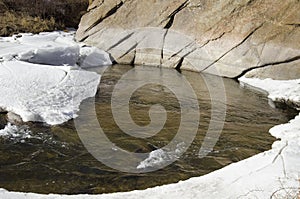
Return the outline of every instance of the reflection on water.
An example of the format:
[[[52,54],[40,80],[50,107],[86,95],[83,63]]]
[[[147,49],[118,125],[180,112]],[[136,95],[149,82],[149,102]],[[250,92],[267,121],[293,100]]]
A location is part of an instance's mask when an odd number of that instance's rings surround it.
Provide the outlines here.
[[[211,115],[211,103],[205,83],[199,74],[185,71],[183,73],[197,94],[200,112],[200,121],[198,133],[192,144],[182,156],[178,157],[173,153],[158,150],[138,166],[142,168],[155,165],[159,159],[178,158],[175,162],[163,169],[151,173],[133,174],[120,172],[104,165],[87,152],[76,132],[73,120],[58,126],[48,126],[43,124],[33,123],[26,124],[30,130],[30,137],[18,141],[2,137],[0,141],[0,187],[10,190],[43,193],[101,193],[134,190],[175,182],[195,176],[203,175],[232,163],[269,149],[275,140],[268,132],[269,128],[277,124],[286,122],[297,114],[293,111],[269,108],[267,97],[244,89],[240,89],[238,83],[230,79],[223,79],[226,88],[227,104],[227,112],[225,125],[219,140],[213,151],[204,158],[199,158],[198,153],[207,130]],[[156,84],[150,84],[140,88],[132,96],[129,104],[131,117],[139,125],[146,125],[150,123],[148,110],[152,104],[161,104],[167,111],[167,120],[162,130],[154,136],[146,139],[132,137],[122,132],[116,124],[112,116],[110,98],[114,87],[120,77],[132,67],[128,66],[114,66],[108,68],[102,77],[98,92],[95,98],[95,107],[99,122],[107,137],[120,148],[133,152],[141,153],[150,152],[167,145],[176,134],[180,123],[180,107],[177,99],[169,89]],[[3,113],[0,117],[0,128],[7,124]],[[161,74],[168,73],[168,69],[150,68],[148,70],[161,70]],[[184,143],[178,143],[178,150],[185,147]],[[100,73],[101,69],[96,68],[92,70]],[[88,119],[90,114],[80,116]],[[87,124],[86,132],[90,131]]]

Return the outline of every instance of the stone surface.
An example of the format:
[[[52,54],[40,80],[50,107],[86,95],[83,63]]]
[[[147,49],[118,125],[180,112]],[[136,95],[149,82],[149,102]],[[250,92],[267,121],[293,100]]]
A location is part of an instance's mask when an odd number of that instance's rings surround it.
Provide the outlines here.
[[[293,62],[275,65],[272,65],[265,67],[254,69],[247,73],[246,73],[245,77],[250,78],[255,78],[264,79],[270,77],[277,80],[281,80],[298,79],[300,78],[300,60],[298,60]]]
[[[202,71],[228,77],[237,77],[253,68],[264,67],[275,65],[285,66],[286,61],[289,65],[300,58],[300,2],[296,0],[242,0],[238,1],[226,0],[219,1],[189,0],[171,0],[167,1],[157,0],[93,0],[88,9],[88,13],[83,16],[76,35],[76,39],[101,48],[109,52],[116,62],[130,64],[140,64],[178,68],[196,71]]]
[[[23,122],[22,118],[18,115],[12,112],[8,112],[7,114],[7,118],[8,122],[10,122],[12,124],[18,125],[23,123]]]

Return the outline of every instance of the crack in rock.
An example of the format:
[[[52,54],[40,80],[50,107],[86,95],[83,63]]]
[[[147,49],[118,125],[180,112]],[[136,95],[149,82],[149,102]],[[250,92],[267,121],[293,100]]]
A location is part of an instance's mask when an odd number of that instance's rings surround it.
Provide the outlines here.
[[[188,48],[194,44],[194,41],[189,43],[188,44],[175,53],[173,53],[169,59],[167,60],[169,60],[174,57],[177,56],[179,56],[179,53],[184,52],[182,51]]]
[[[103,0],[97,4],[93,5],[94,3],[93,1],[91,5],[90,3],[90,7],[89,5],[87,12],[88,10],[88,12],[93,10],[101,6],[104,2],[104,0]]]
[[[128,49],[125,53],[118,57],[120,58],[117,59],[120,59],[127,55],[129,53],[134,50],[135,52],[136,50],[137,45],[138,47],[138,42],[135,43],[135,44]]]
[[[177,14],[189,4],[189,0],[187,0],[182,4],[169,15],[166,20],[163,21],[163,22],[167,20],[169,20],[167,24],[165,25],[164,29],[168,29],[171,28],[172,24],[173,26],[174,19],[176,15]]]
[[[181,57],[177,64],[175,68],[178,72],[181,72],[181,67],[184,60],[184,57]]]
[[[101,17],[97,20],[89,27],[83,32],[87,32],[92,29],[103,21],[107,18],[111,16],[117,12],[122,6],[125,3],[122,1],[119,3],[107,12],[104,16],[105,17]]]
[[[162,44],[161,53],[160,66],[162,66],[162,64],[164,56],[164,50],[166,37],[168,33],[168,29],[167,28],[163,36],[163,40]]]
[[[130,64],[132,66],[134,66],[135,61],[136,57],[136,47],[134,50],[134,55],[132,60]]]
[[[193,48],[189,51],[183,55],[179,57],[181,58],[174,64],[176,64],[175,68],[177,71],[181,71],[180,70],[182,66],[182,62],[183,64],[184,59],[192,53],[196,51],[196,50],[199,48],[195,47]],[[169,60],[177,55],[180,56],[177,54],[178,53],[174,54],[167,60]],[[194,44],[192,43],[191,43],[186,46],[193,46],[190,44]],[[181,51],[185,49],[183,47],[183,49]]]
[[[137,48],[140,43],[147,37],[145,36],[143,36],[139,41],[135,41],[134,45],[131,46],[127,51],[117,58],[118,59],[120,59],[124,57],[131,52],[134,51],[134,56],[130,63],[132,65],[136,64],[135,63],[136,56],[137,52]]]
[[[250,67],[251,68],[246,69],[239,74],[239,75],[234,78],[235,79],[237,79],[245,75],[249,72],[255,69],[262,68],[270,66],[273,66],[283,64],[289,63],[300,60],[300,54],[299,56],[293,57],[289,59],[281,61],[274,62],[268,63],[262,65]]]
[[[214,38],[210,39],[209,39],[203,44],[198,48],[202,48],[209,44],[209,43],[220,39],[225,35],[228,33],[232,32],[233,28],[231,30],[224,32],[223,32],[218,36]]]
[[[244,43],[259,29],[265,24],[263,23],[261,24],[250,32],[243,40],[233,47],[218,58],[202,70],[200,71],[202,72],[206,70],[210,67],[215,64],[228,54],[232,51],[240,46]]]
[[[110,51],[112,49],[116,47],[131,37],[136,33],[132,32],[130,33],[124,37],[122,38],[114,44],[107,49],[106,51]]]
[[[292,23],[288,24],[283,24],[289,26],[300,27],[300,24],[298,23]]]

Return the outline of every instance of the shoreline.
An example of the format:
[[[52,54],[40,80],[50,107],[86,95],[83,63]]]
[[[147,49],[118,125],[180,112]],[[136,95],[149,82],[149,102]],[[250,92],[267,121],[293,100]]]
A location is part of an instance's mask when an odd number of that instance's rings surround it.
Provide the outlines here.
[[[107,194],[91,195],[86,194],[76,195],[45,194],[41,194],[18,192],[11,192],[0,188],[0,197],[4,199],[12,198],[23,199],[31,198],[54,199],[62,198],[81,199],[90,199],[131,198],[133,199],[142,197],[145,198],[163,198],[167,197],[178,198],[189,198],[193,197],[210,198],[248,198],[255,197],[262,198],[283,197],[295,198],[299,197],[300,191],[300,172],[296,170],[300,165],[299,157],[300,153],[298,149],[300,149],[300,111],[298,115],[287,123],[272,127],[269,131],[272,135],[281,140],[273,142],[272,149],[238,162],[229,165],[221,169],[200,177],[194,177],[187,180],[176,183],[149,188],[145,190],[138,190],[127,192],[120,192]],[[264,88],[252,84],[250,78],[240,80],[241,86],[246,85],[260,89],[268,93]],[[272,100],[269,93],[268,98]],[[272,80],[278,82],[281,80]],[[238,170],[241,172],[236,172]]]
[[[300,181],[300,171],[296,170],[300,167],[300,114],[287,123],[272,127],[269,131],[272,135],[282,140],[274,142],[271,149],[241,161],[234,163],[223,168],[203,176],[190,178],[190,179],[176,183],[149,188],[145,190],[137,190],[128,192],[124,192],[95,195],[77,195],[41,194],[18,192],[11,192],[0,188],[0,198],[4,199],[13,198],[21,199],[34,198],[49,198],[53,199],[62,198],[81,199],[124,198],[163,198],[170,197],[177,199],[197,197],[206,198],[247,198],[252,197],[265,198],[273,195],[280,196],[288,191],[296,197],[299,193]],[[274,102],[278,101],[283,102],[293,101],[297,105],[300,101],[300,79],[292,80],[274,80],[268,79],[262,80],[244,77],[239,79],[241,86],[251,87],[261,92],[262,91],[267,94],[269,99]],[[300,112],[300,110],[296,105],[296,109]]]

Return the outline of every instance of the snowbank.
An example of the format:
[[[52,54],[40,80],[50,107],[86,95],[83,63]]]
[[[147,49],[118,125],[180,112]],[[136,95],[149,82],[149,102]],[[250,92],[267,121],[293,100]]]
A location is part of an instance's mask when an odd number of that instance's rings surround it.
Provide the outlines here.
[[[123,193],[119,193],[96,195],[55,195],[57,194],[44,195],[29,193],[25,193],[9,192],[5,190],[0,190],[0,198],[7,199],[38,199],[36,198],[49,199],[121,199],[125,198],[134,199],[171,198],[176,199],[205,198],[231,198],[297,198],[297,194],[299,194],[300,164],[300,114],[288,123],[273,127],[270,131],[270,133],[281,140],[274,143],[271,150],[259,154],[242,161],[235,163],[204,176],[192,178],[188,180],[179,182],[175,184],[166,185],[139,191],[134,191]],[[300,87],[299,80],[291,81],[257,80],[241,78],[242,84],[247,84],[258,88],[267,90],[271,96],[276,96],[276,99],[297,100],[300,95],[300,92],[297,92]]]
[[[23,121],[34,121],[45,122],[52,125],[59,124],[69,120],[75,117],[82,100],[95,95],[100,79],[100,75],[91,72],[80,70],[81,68],[105,65],[110,65],[111,61],[109,55],[105,52],[94,47],[90,47],[86,46],[82,43],[77,43],[73,40],[74,32],[69,33],[61,32],[53,32],[49,33],[41,33],[37,35],[30,34],[21,34],[10,37],[0,37],[0,108],[20,115]]]
[[[18,61],[7,61],[0,64],[0,107],[10,112],[16,113],[21,116],[22,120],[26,122],[33,121],[45,122],[52,125],[59,124],[69,120],[75,117],[81,101],[87,98],[95,95],[100,79],[99,75],[95,73],[79,70],[72,70],[67,67],[56,67],[45,65],[34,64]]]
[[[78,43],[74,41],[74,32],[67,33],[58,31],[57,32],[41,33],[36,35],[29,33],[21,34],[10,37],[4,37],[0,38],[0,61],[7,61],[18,60],[25,61],[33,63],[53,65],[65,65],[74,66],[77,64],[82,68],[96,66],[111,65],[112,63],[109,54],[101,50],[94,47],[87,46],[83,43]],[[93,61],[93,64],[90,62]]]
[[[300,79],[288,80],[275,80],[269,79],[271,78],[260,80],[262,79],[255,78],[251,78],[241,77],[239,80],[241,84],[242,87],[249,87],[258,90],[262,90],[267,92],[268,94],[268,98],[273,101],[278,102],[291,103],[299,109],[300,107]]]

